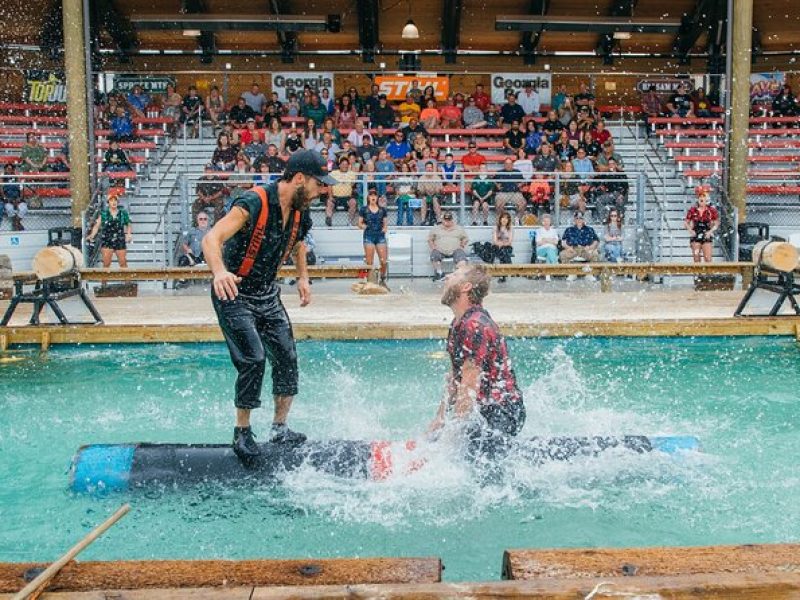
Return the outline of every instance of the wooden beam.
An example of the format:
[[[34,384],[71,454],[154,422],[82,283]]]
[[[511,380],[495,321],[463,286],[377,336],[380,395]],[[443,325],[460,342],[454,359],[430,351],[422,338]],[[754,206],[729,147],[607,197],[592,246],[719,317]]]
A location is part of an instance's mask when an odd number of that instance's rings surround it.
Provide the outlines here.
[[[205,587],[336,585],[360,583],[431,583],[441,581],[441,561],[437,558],[371,558],[355,559],[338,559],[269,560],[123,561],[70,562],[48,585],[48,591],[84,591],[110,589],[131,589]],[[32,569],[48,565],[35,563],[0,563],[0,592],[14,592],[25,586],[25,573]]]
[[[685,14],[681,20],[681,24],[673,44],[673,51],[685,62],[692,49],[703,32],[708,30],[711,24],[711,19],[716,12],[715,7],[716,0],[697,0],[694,10],[689,14]]]
[[[800,544],[785,544],[749,545],[733,546],[628,548],[612,549],[536,549],[506,550],[503,559],[503,579],[528,580],[554,577],[563,578],[592,577],[607,578],[630,576],[677,576],[719,572],[760,574],[788,572],[800,573]]]
[[[359,44],[362,51],[362,61],[365,63],[373,63],[376,51],[379,41],[379,23],[380,11],[379,3],[372,0],[357,0],[357,6],[359,34]]]
[[[443,6],[441,43],[445,61],[446,64],[455,64],[457,60],[457,49],[459,45],[462,9],[462,0],[443,0]]]

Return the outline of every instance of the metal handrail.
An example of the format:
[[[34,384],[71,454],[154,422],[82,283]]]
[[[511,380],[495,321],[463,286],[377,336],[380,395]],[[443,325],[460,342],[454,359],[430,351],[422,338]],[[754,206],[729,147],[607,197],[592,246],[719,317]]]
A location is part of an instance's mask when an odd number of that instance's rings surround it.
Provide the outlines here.
[[[167,195],[167,198],[160,212],[158,223],[152,234],[153,262],[156,263],[156,249],[158,234],[161,233],[162,241],[162,250],[166,264],[168,261],[166,247],[167,243],[166,220],[167,211],[170,209],[175,191],[182,177],[178,176],[175,180]],[[157,165],[157,193],[160,200],[162,197],[160,190],[161,184],[172,170],[178,157],[178,153],[176,151],[170,163],[165,170],[162,177],[160,170],[161,164]]]

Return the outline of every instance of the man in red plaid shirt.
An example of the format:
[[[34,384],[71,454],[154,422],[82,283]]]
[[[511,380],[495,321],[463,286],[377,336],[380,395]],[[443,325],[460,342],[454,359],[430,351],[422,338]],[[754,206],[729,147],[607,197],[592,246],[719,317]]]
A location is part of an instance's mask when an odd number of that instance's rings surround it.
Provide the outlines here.
[[[509,438],[518,434],[525,422],[525,410],[522,394],[517,385],[504,337],[482,303],[489,291],[490,276],[482,265],[464,265],[446,278],[441,302],[452,309],[454,316],[448,337],[447,346],[452,365],[448,380],[447,392],[429,429],[432,435],[442,427],[448,412],[454,417],[468,422],[467,433],[471,453],[478,451],[491,454],[507,446]]]

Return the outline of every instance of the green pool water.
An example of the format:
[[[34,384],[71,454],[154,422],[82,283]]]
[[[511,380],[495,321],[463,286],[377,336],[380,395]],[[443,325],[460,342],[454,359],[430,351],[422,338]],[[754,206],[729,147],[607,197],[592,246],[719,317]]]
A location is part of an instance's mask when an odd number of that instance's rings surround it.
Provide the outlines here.
[[[24,361],[0,363],[0,561],[51,561],[126,500],[132,503],[133,512],[83,555],[83,559],[423,556],[442,556],[447,580],[498,579],[503,548],[672,545],[797,541],[800,537],[799,409],[800,351],[793,340],[780,338],[614,339],[511,339],[511,354],[526,398],[529,419],[522,435],[589,434],[690,434],[701,438],[704,452],[681,456],[612,452],[566,463],[512,464],[501,482],[479,486],[461,462],[440,455],[429,468],[385,482],[352,482],[306,470],[287,475],[281,485],[231,489],[211,485],[179,491],[151,491],[94,498],[69,494],[67,471],[72,454],[81,444],[108,442],[227,442],[231,436],[233,371],[222,344],[58,347],[45,354],[17,351]],[[405,440],[420,434],[436,408],[447,367],[441,341],[300,342],[301,390],[292,414],[292,425],[314,437]],[[256,415],[255,430],[266,432],[272,411],[270,402]]]

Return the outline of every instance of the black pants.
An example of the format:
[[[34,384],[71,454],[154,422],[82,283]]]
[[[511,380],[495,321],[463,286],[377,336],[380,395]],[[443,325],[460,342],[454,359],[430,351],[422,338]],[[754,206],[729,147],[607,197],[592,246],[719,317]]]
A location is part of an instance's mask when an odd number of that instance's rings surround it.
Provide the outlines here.
[[[468,454],[472,459],[501,457],[507,453],[511,443],[511,439],[521,431],[526,419],[526,410],[522,401],[500,405],[496,404],[485,405],[480,407],[480,414],[486,422],[473,424],[467,431],[468,445]]]
[[[511,261],[513,249],[511,246],[494,246],[494,252],[495,256],[501,264],[511,264]]]
[[[258,408],[261,404],[261,391],[267,358],[270,362],[272,371],[272,393],[276,396],[295,396],[298,390],[298,373],[296,349],[291,324],[281,300],[279,287],[273,283],[267,294],[260,296],[247,296],[240,293],[234,300],[220,301],[212,289],[212,301],[234,365],[238,373],[235,389],[235,407],[245,409]]]

